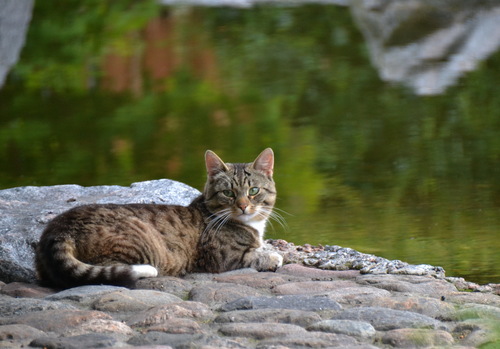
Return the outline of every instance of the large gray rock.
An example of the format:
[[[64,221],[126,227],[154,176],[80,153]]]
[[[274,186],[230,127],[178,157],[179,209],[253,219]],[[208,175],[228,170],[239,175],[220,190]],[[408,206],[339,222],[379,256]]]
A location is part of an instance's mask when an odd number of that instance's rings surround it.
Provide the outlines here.
[[[115,203],[119,204],[132,203],[150,203],[187,205],[200,193],[195,189],[184,184],[170,180],[164,179],[135,183],[129,187],[117,186],[106,186],[84,187],[76,185],[63,185],[44,187],[19,187],[0,191],[0,281],[9,282],[19,281],[28,282],[34,282],[36,278],[34,267],[34,250],[45,225],[55,216],[75,206],[94,203]]]

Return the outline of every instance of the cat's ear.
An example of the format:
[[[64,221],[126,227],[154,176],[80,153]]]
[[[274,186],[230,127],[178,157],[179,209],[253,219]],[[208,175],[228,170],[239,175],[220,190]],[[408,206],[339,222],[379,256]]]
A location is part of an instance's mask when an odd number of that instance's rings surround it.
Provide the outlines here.
[[[218,173],[220,172],[224,172],[229,170],[225,163],[212,151],[211,150],[207,150],[205,154],[205,160],[207,172],[209,176],[213,176]]]
[[[263,172],[267,177],[272,177],[273,173],[274,165],[274,154],[271,148],[267,148],[259,155],[253,163],[252,166],[254,169]]]

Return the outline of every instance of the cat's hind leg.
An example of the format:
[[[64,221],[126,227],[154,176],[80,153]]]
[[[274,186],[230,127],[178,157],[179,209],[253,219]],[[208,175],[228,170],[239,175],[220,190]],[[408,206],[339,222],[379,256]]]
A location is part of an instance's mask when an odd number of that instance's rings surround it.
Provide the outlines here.
[[[157,277],[158,275],[158,270],[154,267],[150,265],[146,264],[142,265],[132,265],[132,274],[134,278],[138,279],[142,278],[146,278]]]

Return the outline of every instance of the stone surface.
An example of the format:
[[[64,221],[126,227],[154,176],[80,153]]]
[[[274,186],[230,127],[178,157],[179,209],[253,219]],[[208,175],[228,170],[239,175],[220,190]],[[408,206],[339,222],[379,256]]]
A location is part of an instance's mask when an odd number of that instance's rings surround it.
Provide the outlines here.
[[[206,320],[214,318],[214,315],[207,305],[199,302],[183,301],[184,302],[175,303],[154,307],[135,314],[127,319],[127,324],[136,327],[145,327],[163,323],[173,318],[189,318]]]
[[[221,310],[225,311],[251,309],[267,309],[271,308],[284,309],[293,309],[311,311],[334,310],[340,310],[342,307],[337,302],[333,301],[327,297],[323,296],[295,295],[287,295],[274,297],[269,296],[241,298],[225,304],[221,307]]]
[[[384,334],[382,338],[382,343],[391,345],[392,347],[405,348],[415,348],[438,347],[451,346],[454,342],[454,340],[450,333],[441,330],[415,329],[410,329],[407,328],[403,329],[398,329],[389,331]]]
[[[88,333],[82,335],[67,337],[60,338],[54,337],[44,337],[33,340],[30,344],[30,347],[47,348],[92,348],[109,347],[117,343],[117,341],[113,336],[96,333]]]
[[[324,320],[313,324],[306,328],[311,331],[318,331],[335,333],[364,338],[371,338],[375,336],[376,332],[375,328],[369,323],[365,322],[349,320]]]
[[[197,301],[213,305],[215,307],[244,297],[253,296],[258,296],[263,293],[258,290],[247,286],[228,283],[207,283],[202,286],[193,287],[189,295],[189,300]]]
[[[0,287],[0,293],[14,297],[43,298],[53,293],[53,290],[44,287],[34,286],[33,284],[29,284],[17,282],[14,282]]]
[[[0,325],[0,342],[5,342],[11,340],[17,340],[30,339],[44,336],[45,334],[41,331],[33,327],[27,325],[23,325],[17,324],[19,325]]]
[[[222,324],[219,330],[219,332],[226,336],[249,337],[256,339],[262,339],[280,337],[295,335],[299,336],[307,331],[303,328],[295,325],[287,324],[268,323],[264,322],[265,323],[230,323]]]
[[[322,281],[344,280],[354,279],[360,275],[360,272],[357,270],[325,270],[309,267],[293,263],[295,264],[291,264],[285,265],[277,271],[277,273],[301,277],[309,278],[313,280]]]
[[[239,310],[226,312],[219,315],[215,320],[215,322],[222,323],[234,322],[238,323],[260,323],[264,322],[281,323],[293,324],[305,327],[309,325],[320,321],[321,317],[314,311],[306,311],[291,309],[274,309],[245,310]]]
[[[280,346],[287,348],[328,348],[335,347],[348,348],[359,343],[353,338],[348,336],[329,333],[315,332],[304,333],[300,332],[299,335],[283,336],[273,338],[261,341],[261,348]]]
[[[137,283],[137,288],[144,289],[150,289],[169,293],[177,296],[181,298],[187,298],[189,293],[193,287],[191,283],[185,280],[176,277],[172,277],[166,276],[167,277],[148,278],[139,280]]]
[[[181,278],[153,279],[143,284],[146,288],[154,286],[158,289],[128,289],[110,286],[85,286],[58,292],[48,289],[42,291],[54,293],[39,299],[38,286],[18,283],[1,285],[3,289],[14,290],[22,286],[24,290],[18,298],[0,293],[0,348],[38,347],[55,348],[109,347],[168,348],[257,348],[268,349],[341,347],[351,349],[396,348],[433,348],[448,347],[453,349],[478,347],[487,343],[499,343],[500,337],[495,323],[500,322],[500,308],[493,293],[477,294],[453,291],[442,300],[431,292],[447,288],[439,283],[446,281],[419,276],[397,275],[377,275],[373,278],[351,274],[346,275],[348,280],[338,279],[336,271],[319,270],[307,279],[304,266],[288,265],[274,273],[259,273],[247,269],[220,274],[192,274]],[[188,289],[191,295],[200,294],[198,301],[184,300],[166,290],[185,294]],[[302,294],[281,295],[274,292],[277,287],[298,293],[302,290]],[[314,294],[315,283],[322,293]],[[416,285],[414,294],[407,286]],[[172,287],[164,284],[172,281]]]
[[[358,285],[353,281],[349,281],[339,280],[337,281],[314,281],[292,282],[280,285],[273,288],[273,292],[280,295],[308,294],[312,295],[319,294],[323,294],[333,290],[336,290],[349,287],[354,287]]]
[[[93,302],[92,308],[96,310],[108,312],[136,312],[149,307],[159,306],[170,303],[176,303],[182,301],[179,297],[166,293],[158,291],[146,290],[124,290],[122,291],[117,291],[104,294]]]
[[[344,310],[333,317],[333,319],[338,319],[362,321],[368,322],[374,326],[376,330],[383,331],[402,328],[425,328],[442,329],[447,327],[442,323],[432,318],[413,312],[396,310],[379,307],[358,307]]]
[[[28,298],[18,298],[7,297],[3,298],[0,298],[0,313],[2,318],[0,318],[0,323],[5,320],[4,317],[18,316],[42,311],[57,310],[61,309],[64,310],[76,310],[77,308],[72,305],[66,303],[60,302],[52,302],[44,300]]]

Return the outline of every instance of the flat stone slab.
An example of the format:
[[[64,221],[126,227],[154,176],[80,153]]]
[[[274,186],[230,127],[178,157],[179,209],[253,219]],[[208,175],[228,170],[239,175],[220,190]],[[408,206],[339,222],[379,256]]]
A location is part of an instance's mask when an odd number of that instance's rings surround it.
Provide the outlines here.
[[[281,323],[293,324],[305,327],[309,325],[320,321],[321,319],[320,315],[313,311],[307,311],[291,309],[281,309],[283,308],[275,309],[272,308],[268,309],[246,310],[238,310],[221,313],[214,321],[218,323],[228,323],[232,322],[241,323],[260,323],[264,322]]]
[[[251,297],[241,298],[227,303],[220,308],[223,311],[251,309],[264,309],[269,308],[288,309],[292,309],[312,311],[333,310],[338,310],[342,309],[341,305],[325,296],[293,295],[287,295],[274,297],[269,296],[257,297]]]
[[[331,319],[364,321],[369,323],[377,329],[375,330],[384,331],[403,328],[421,328],[444,329],[448,327],[439,321],[424,315],[408,311],[395,310],[379,307],[359,307],[355,308],[347,309],[335,315]]]
[[[382,343],[390,345],[393,347],[402,348],[429,347],[446,347],[451,346],[455,342],[451,334],[445,331],[440,330],[418,329],[410,329],[407,328],[403,329],[398,329],[389,331],[384,334],[382,338]]]
[[[343,334],[356,337],[367,338],[371,338],[375,336],[376,332],[375,328],[371,324],[367,322],[348,320],[324,320],[313,324],[307,327],[307,330],[312,331],[318,331],[334,333]]]

